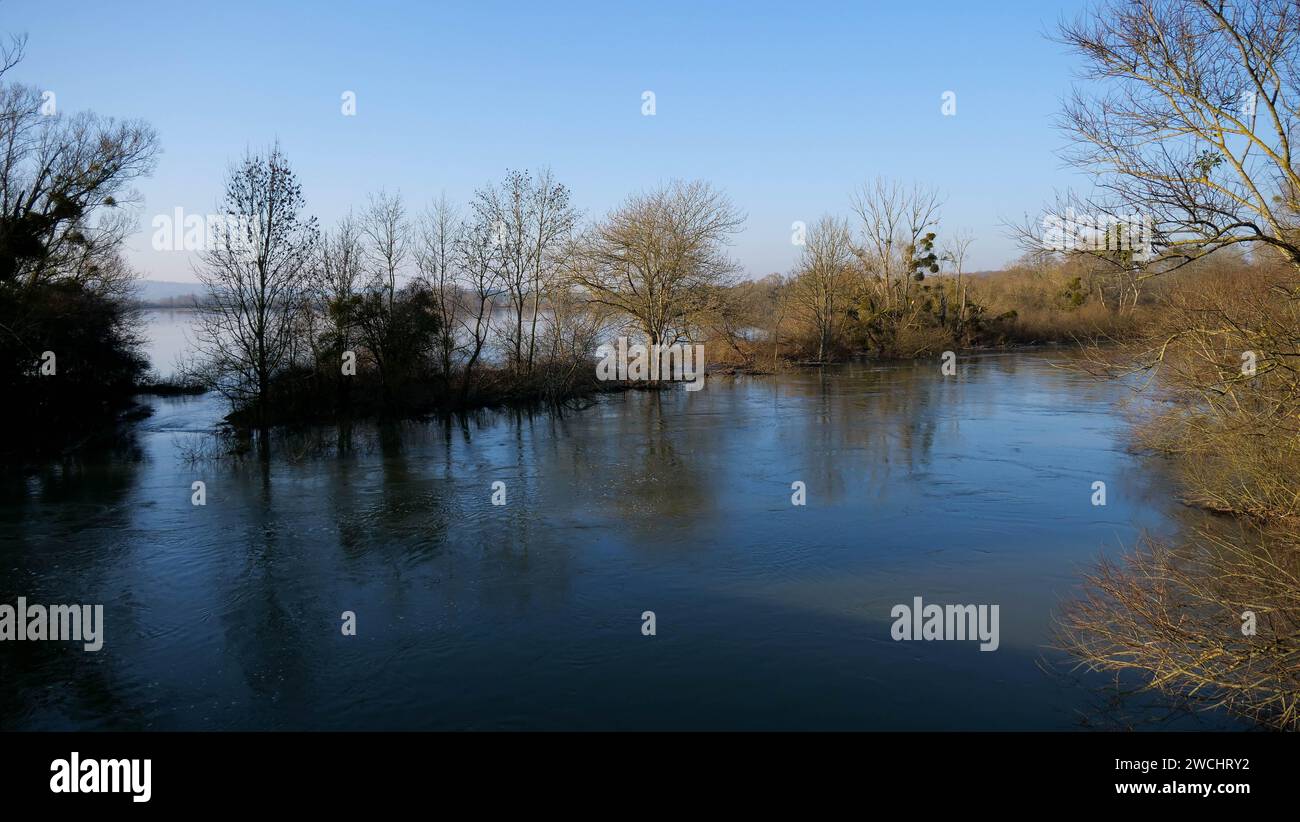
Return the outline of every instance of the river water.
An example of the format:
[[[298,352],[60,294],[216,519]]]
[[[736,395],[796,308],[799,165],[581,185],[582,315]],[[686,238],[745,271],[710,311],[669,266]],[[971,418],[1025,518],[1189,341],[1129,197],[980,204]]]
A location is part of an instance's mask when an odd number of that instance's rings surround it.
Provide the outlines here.
[[[1052,615],[1097,558],[1177,527],[1177,505],[1157,466],[1127,451],[1122,385],[1095,382],[1061,366],[1071,354],[1055,350],[963,356],[956,377],[943,377],[937,363],[855,363],[770,377],[710,377],[702,391],[630,392],[563,415],[487,412],[462,420],[316,430],[280,443],[270,463],[211,457],[211,431],[224,411],[216,397],[150,399],[154,413],[115,449],[9,478],[0,511],[0,602],[103,603],[105,647],[93,654],[70,642],[7,642],[0,646],[0,727],[8,729],[560,728],[722,729],[793,728],[939,729],[1073,728],[1090,721],[1101,680],[1060,674],[1061,655],[1049,648]],[[894,641],[890,610],[919,596],[927,603],[999,605],[999,648],[985,653],[972,641]],[[152,324],[156,361],[181,344],[185,316],[161,315]],[[193,482],[206,483],[206,505],[192,505]],[[1106,506],[1093,505],[1095,481],[1106,482]],[[355,613],[356,636],[341,632],[344,611]],[[806,505],[791,504],[796,481],[806,487]],[[642,635],[645,611],[654,611],[655,635]],[[491,504],[496,482],[505,483],[505,505]]]

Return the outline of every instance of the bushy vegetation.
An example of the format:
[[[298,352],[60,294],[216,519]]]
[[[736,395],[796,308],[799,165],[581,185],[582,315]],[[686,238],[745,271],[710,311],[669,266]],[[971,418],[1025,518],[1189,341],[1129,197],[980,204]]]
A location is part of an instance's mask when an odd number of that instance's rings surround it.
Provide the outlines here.
[[[4,455],[10,457],[35,451],[55,452],[88,440],[132,406],[131,397],[148,364],[140,353],[132,319],[121,302],[74,281],[56,281],[23,286],[0,282],[0,324],[13,335],[12,343],[3,347],[4,358],[0,389],[15,402],[7,403],[7,429],[22,435],[5,438]]]
[[[1062,27],[1061,38],[1085,60],[1085,74],[1103,85],[1095,94],[1082,90],[1067,107],[1065,122],[1076,144],[1075,161],[1099,176],[1104,199],[1079,209],[1112,214],[1142,209],[1152,221],[1156,257],[1133,269],[1128,302],[1138,303],[1140,282],[1162,283],[1123,345],[1092,348],[1091,366],[1099,375],[1142,375],[1140,444],[1169,457],[1185,501],[1222,516],[1198,518],[1179,540],[1147,540],[1122,562],[1106,562],[1086,579],[1080,598],[1062,610],[1061,643],[1085,668],[1139,675],[1149,687],[1199,705],[1218,706],[1273,728],[1300,729],[1300,573],[1300,440],[1300,173],[1289,150],[1300,105],[1300,34],[1294,2],[1259,0],[1249,4],[1141,0],[1102,4]]]
[[[145,123],[118,121],[88,113],[68,115],[46,109],[39,89],[17,84],[0,84],[0,383],[6,395],[6,437],[0,454],[6,461],[33,452],[57,452],[101,433],[131,407],[131,392],[146,369],[127,299],[133,275],[119,256],[122,240],[132,227],[129,184],[153,170],[158,140]],[[0,49],[0,79],[21,60],[26,42],[19,37]]]
[[[610,387],[597,382],[591,355],[606,328],[613,310],[588,292],[580,296],[574,288],[580,244],[590,240],[578,234],[568,190],[548,173],[510,172],[501,183],[483,187],[463,212],[441,198],[419,216],[411,217],[400,195],[382,192],[371,197],[366,207],[323,234],[305,213],[306,199],[278,146],[263,155],[250,154],[231,172],[223,208],[231,226],[203,256],[201,275],[206,287],[199,338],[201,356],[189,377],[202,380],[231,399],[233,423],[259,430],[275,424],[373,415],[400,416],[516,402],[564,403]]]
[[[939,260],[940,271],[915,278],[909,290],[895,289],[892,309],[879,294],[880,286],[856,256],[849,257],[836,277],[824,277],[803,267],[788,276],[776,275],[732,286],[703,326],[710,345],[710,360],[749,370],[770,371],[783,367],[822,363],[852,357],[911,358],[973,348],[1126,340],[1134,336],[1147,321],[1172,277],[1152,282],[1132,303],[1118,299],[1123,282],[1104,265],[1083,257],[1032,254],[998,272],[959,273],[947,257]]]

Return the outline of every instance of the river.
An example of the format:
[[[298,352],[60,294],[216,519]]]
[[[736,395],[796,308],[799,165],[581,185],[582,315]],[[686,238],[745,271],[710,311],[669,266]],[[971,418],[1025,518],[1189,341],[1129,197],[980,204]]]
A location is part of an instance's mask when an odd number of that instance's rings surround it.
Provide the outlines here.
[[[467,419],[319,430],[285,441],[269,463],[211,457],[211,430],[224,411],[216,397],[149,398],[154,413],[114,450],[46,466],[8,484],[0,511],[0,602],[103,603],[104,649],[90,654],[73,643],[17,642],[0,645],[0,727],[8,729],[388,729],[392,728],[563,729],[1043,729],[1080,727],[1098,698],[1099,678],[1062,675],[1060,655],[1049,648],[1053,613],[1096,559],[1178,526],[1178,507],[1158,467],[1128,451],[1123,385],[1096,382],[1062,366],[1069,351],[965,355],[951,378],[934,363],[854,363],[769,377],[710,377],[702,391],[630,392],[563,415],[486,411]],[[997,604],[1000,616],[998,648],[986,653],[973,641],[894,641],[891,610],[920,596],[928,603]],[[150,325],[155,361],[180,344],[184,315],[154,315]],[[195,481],[205,483],[206,505],[191,504]],[[355,637],[341,632],[344,611],[355,614]],[[1096,481],[1106,482],[1106,505],[1093,505]],[[806,505],[792,505],[794,482],[805,487]],[[655,635],[642,634],[646,611],[654,612]],[[504,483],[505,505],[490,501],[496,482]]]

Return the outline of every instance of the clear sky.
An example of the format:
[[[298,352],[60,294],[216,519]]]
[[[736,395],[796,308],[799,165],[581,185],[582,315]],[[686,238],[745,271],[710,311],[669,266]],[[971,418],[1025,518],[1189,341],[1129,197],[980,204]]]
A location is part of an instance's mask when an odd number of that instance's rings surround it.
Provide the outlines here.
[[[28,33],[28,58],[10,78],[56,92],[59,109],[147,119],[159,132],[164,152],[155,175],[140,186],[145,206],[128,256],[152,280],[193,280],[188,254],[152,251],[150,219],[179,207],[200,214],[214,211],[228,165],[248,147],[263,148],[278,139],[300,176],[310,208],[326,227],[376,189],[400,190],[415,211],[441,192],[462,203],[481,185],[510,169],[550,165],[588,217],[598,216],[631,192],[675,178],[705,178],[726,191],[749,218],[732,251],[752,277],[789,269],[795,258],[790,223],[829,213],[847,214],[851,190],[878,174],[936,185],[946,197],[942,229],[973,231],[972,268],[996,268],[1019,254],[999,223],[1038,211],[1059,190],[1082,183],[1058,158],[1066,139],[1051,123],[1073,81],[1077,60],[1045,35],[1080,8],[1081,0],[799,3],[655,3],[331,2],[107,2],[0,0],[0,34]],[[941,114],[943,92],[956,92],[957,115]],[[356,93],[356,117],[341,114],[343,92]],[[655,116],[642,115],[642,93],[655,92]]]

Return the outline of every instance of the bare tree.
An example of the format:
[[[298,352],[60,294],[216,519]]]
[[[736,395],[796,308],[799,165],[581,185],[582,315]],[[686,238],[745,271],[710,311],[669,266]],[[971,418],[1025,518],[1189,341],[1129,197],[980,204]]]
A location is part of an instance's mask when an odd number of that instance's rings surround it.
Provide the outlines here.
[[[1153,258],[1146,266],[1158,272],[1237,243],[1258,243],[1276,248],[1294,266],[1300,267],[1300,235],[1297,231],[1300,180],[1291,145],[1300,112],[1297,60],[1300,56],[1300,8],[1291,0],[1262,0],[1228,3],[1215,0],[1135,0],[1101,5],[1061,28],[1060,38],[1085,60],[1084,78],[1106,83],[1096,95],[1077,91],[1064,112],[1062,125],[1075,142],[1069,160],[1098,175],[1099,195],[1080,202],[1081,211],[1115,216],[1135,211],[1152,221]]]
[[[462,305],[457,312],[461,329],[468,336],[467,355],[462,378],[461,402],[468,397],[473,385],[474,372],[486,344],[491,327],[491,317],[493,309],[502,295],[508,292],[508,286],[500,279],[500,247],[494,238],[495,229],[489,218],[479,215],[465,223],[458,233],[455,245],[456,264],[461,282]]]
[[[90,113],[56,114],[53,98],[33,87],[6,82],[0,84],[0,389],[7,399],[6,418],[9,429],[23,434],[0,446],[0,456],[60,449],[84,443],[96,429],[111,422],[132,403],[132,394],[146,370],[137,314],[125,298],[131,297],[137,275],[123,257],[124,238],[136,228],[138,198],[130,186],[154,169],[159,145],[154,131],[142,121],[122,122]],[[26,36],[0,37],[0,79],[6,80],[25,55]],[[58,351],[60,379],[42,379],[32,366],[44,351]]]
[[[1180,546],[1149,544],[1120,565],[1106,563],[1085,582],[1083,598],[1064,607],[1063,645],[1094,671],[1144,675],[1151,687],[1235,711],[1279,728],[1295,728],[1298,716],[1295,678],[1296,522],[1300,460],[1296,426],[1300,402],[1297,362],[1300,249],[1297,200],[1300,182],[1290,149],[1300,109],[1300,7],[1292,0],[1135,0],[1103,3],[1061,29],[1061,38],[1085,60],[1085,78],[1102,82],[1097,93],[1077,93],[1064,112],[1063,125],[1075,143],[1069,159],[1096,176],[1096,197],[1068,197],[1052,218],[1084,216],[1084,226],[1134,213],[1151,223],[1149,256],[1105,241],[1079,251],[1117,269],[1118,310],[1135,305],[1141,280],[1183,268],[1130,339],[1089,349],[1089,365],[1104,374],[1151,373],[1151,419],[1135,431],[1143,444],[1172,456],[1180,494],[1190,503],[1235,516],[1241,529],[1194,529]],[[1238,642],[1218,626],[1247,608],[1260,614],[1259,634]]]
[[[457,348],[457,307],[460,300],[460,289],[456,281],[457,247],[462,229],[456,209],[443,194],[433,202],[420,221],[414,255],[419,277],[428,288],[433,298],[433,310],[438,320],[435,355],[444,380],[450,380]]]
[[[882,177],[861,186],[852,198],[852,208],[859,221],[859,241],[858,254],[868,275],[874,281],[883,309],[887,311],[907,309],[910,295],[910,283],[916,270],[918,251],[927,235],[937,226],[942,200],[935,189],[917,184],[909,186]]]
[[[540,301],[544,293],[553,290],[563,251],[571,246],[569,241],[579,216],[570,204],[570,192],[564,185],[556,182],[550,169],[545,167],[538,175],[531,189],[532,205],[529,211],[531,218],[529,228],[532,306],[526,369],[531,373],[535,357]]]
[[[371,196],[361,221],[362,230],[367,241],[367,250],[375,289],[383,294],[390,313],[395,299],[398,277],[408,256],[408,229],[405,209],[400,193],[389,195],[385,190]]]
[[[541,298],[559,266],[558,255],[578,219],[571,205],[568,188],[555,181],[550,169],[543,169],[536,178],[528,171],[509,170],[501,186],[489,185],[475,192],[473,207],[478,219],[491,226],[497,277],[509,295],[511,325],[505,332],[511,367],[518,373],[532,372]]]
[[[553,401],[563,398],[572,386],[584,379],[592,379],[589,356],[597,346],[607,324],[608,309],[589,303],[583,294],[558,282],[548,289],[546,296],[550,317],[543,329],[540,341],[546,348],[545,369],[543,373],[543,389]]]
[[[634,195],[595,226],[580,240],[581,261],[570,267],[571,276],[593,302],[610,307],[630,317],[644,333],[650,345],[671,344],[686,334],[692,315],[708,305],[712,290],[728,283],[739,269],[724,251],[729,238],[743,226],[744,217],[723,194],[702,181],[674,182],[650,192]]]
[[[798,308],[817,332],[817,357],[819,362],[824,362],[830,352],[831,343],[842,320],[852,292],[852,268],[854,261],[854,249],[847,221],[824,215],[817,223],[808,230],[792,285],[792,297]]]
[[[200,347],[210,361],[214,386],[239,405],[253,404],[260,425],[268,423],[268,404],[272,378],[290,364],[295,319],[308,286],[307,273],[319,239],[316,219],[301,216],[305,205],[300,184],[277,144],[264,154],[249,153],[229,174],[224,199],[218,209],[228,218],[218,231],[215,244],[201,252],[197,275],[208,291],[196,335]]]
[[[361,219],[361,226],[366,242],[366,253],[371,281],[359,311],[358,328],[380,376],[386,400],[391,401],[395,382],[400,380],[395,361],[399,353],[409,341],[401,339],[396,331],[398,282],[409,254],[408,226],[405,209],[400,193],[392,194],[382,191],[371,196]]]
[[[304,307],[303,316],[305,331],[313,350],[313,360],[320,362],[327,358],[334,364],[338,364],[344,351],[355,351],[356,333],[365,282],[366,256],[361,228],[355,217],[350,213],[339,221],[334,230],[322,235],[310,272],[310,305]],[[340,368],[332,372],[338,375],[338,390],[342,402],[346,403],[350,382],[342,377]],[[318,334],[317,325],[323,322],[324,330]]]
[[[774,273],[765,279],[764,299],[770,324],[768,336],[772,349],[772,372],[776,372],[778,367],[782,325],[785,320],[792,302],[790,280],[778,273]]]
[[[964,328],[966,322],[967,302],[967,284],[964,280],[964,268],[969,249],[975,238],[970,232],[963,231],[951,236],[943,243],[941,258],[951,264],[955,279],[957,297],[959,302],[957,321],[958,330]]]
[[[153,171],[159,150],[156,132],[142,121],[119,121],[86,112],[70,115],[44,113],[40,90],[13,84],[0,87],[0,282],[17,282],[28,286],[52,279],[73,279],[104,292],[121,293],[129,283],[129,270],[110,262],[135,226],[135,216],[129,206],[139,201],[130,184]],[[24,42],[20,37],[0,52],[0,75],[21,59]]]
[[[355,217],[350,213],[339,221],[334,230],[322,236],[318,249],[315,285],[317,296],[328,303],[348,303],[356,299],[364,286],[366,256],[361,229]],[[344,319],[339,331],[344,347],[347,347],[348,323]]]
[[[27,39],[27,35],[9,35],[7,44],[0,46],[0,78],[22,61],[25,53]]]
[[[504,332],[508,349],[508,363],[518,373],[524,368],[524,325],[532,273],[529,228],[533,221],[532,178],[527,171],[510,170],[500,187],[490,184],[476,191],[472,203],[476,222],[487,230],[492,252],[486,257],[494,267],[494,277],[504,288],[509,297],[511,324]]]

